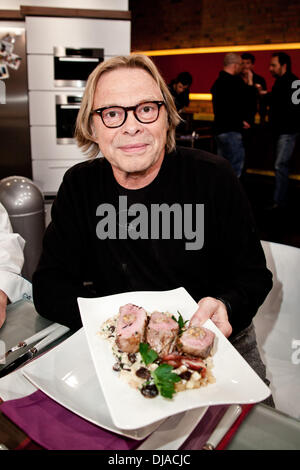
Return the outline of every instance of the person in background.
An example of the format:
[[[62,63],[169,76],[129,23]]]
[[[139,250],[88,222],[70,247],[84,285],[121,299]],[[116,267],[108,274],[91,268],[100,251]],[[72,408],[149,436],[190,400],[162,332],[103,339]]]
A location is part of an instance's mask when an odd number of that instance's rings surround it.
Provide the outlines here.
[[[244,53],[241,55],[242,59],[242,65],[241,76],[246,84],[253,83],[255,87],[256,85],[260,85],[261,89],[265,91],[267,90],[265,78],[255,73],[254,69],[255,59],[254,55],[250,53]],[[259,94],[258,89],[255,98],[254,96],[253,102],[250,103],[251,108],[251,112],[250,125],[253,126],[255,122],[255,116],[258,111],[260,118],[260,124],[263,124],[265,121],[267,110],[266,101],[264,98],[264,96]]]
[[[284,52],[277,52],[272,54],[269,68],[270,72],[275,79],[274,84],[270,93],[265,92],[258,84],[257,87],[261,95],[266,96],[270,107],[269,115],[271,127],[275,144],[275,187],[273,197],[273,202],[270,208],[273,209],[284,208],[287,203],[289,179],[289,166],[300,131],[300,105],[295,102],[292,98],[294,92],[293,83],[298,80],[298,77],[292,73],[290,56]]]
[[[24,260],[23,250],[25,243],[24,239],[19,234],[13,233],[8,214],[4,207],[0,202],[0,328],[6,320],[6,308],[9,301],[14,302],[21,299],[25,293],[28,297],[32,297],[32,290],[31,283],[26,280],[20,275]]]
[[[189,105],[189,99],[190,87],[192,83],[192,75],[188,72],[181,72],[176,78],[171,81],[168,87],[173,97],[177,111],[180,112]]]
[[[242,133],[244,129],[250,129],[251,115],[251,108],[249,104],[255,100],[256,90],[253,84],[253,78],[250,73],[247,85],[240,76],[242,65],[242,59],[240,55],[235,53],[227,53],[224,58],[224,67],[211,89],[213,100],[214,122],[214,131],[216,136],[217,148],[217,153],[229,161],[237,176],[240,177],[244,166],[245,156],[245,151]]]
[[[46,230],[40,262],[33,276],[33,296],[36,309],[42,316],[65,325],[74,330],[82,326],[77,298],[106,296],[122,292],[168,290],[183,286],[199,304],[194,316],[202,325],[209,317],[265,380],[265,372],[257,347],[252,319],[272,286],[272,273],[267,269],[264,255],[246,196],[230,165],[225,159],[198,149],[176,147],[175,130],[180,119],[167,86],[150,58],[142,55],[134,54],[128,57],[114,57],[100,64],[89,76],[78,115],[75,135],[80,148],[89,154],[91,160],[77,164],[67,171],[52,207],[52,219]],[[159,207],[161,211],[162,228],[152,212]],[[196,224],[195,233],[189,230]],[[95,158],[101,150],[102,158]]]

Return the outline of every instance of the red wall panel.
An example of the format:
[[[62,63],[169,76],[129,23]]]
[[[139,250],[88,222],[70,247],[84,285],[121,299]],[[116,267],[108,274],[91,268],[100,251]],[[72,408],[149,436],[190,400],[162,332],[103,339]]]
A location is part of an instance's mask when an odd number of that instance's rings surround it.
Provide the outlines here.
[[[182,71],[189,71],[193,77],[193,81],[190,92],[195,93],[209,93],[212,85],[223,66],[224,53],[204,53],[200,54],[173,55],[165,56],[153,56],[152,58],[158,67],[166,81],[168,83]],[[269,64],[272,51],[248,51],[255,56],[255,72],[263,76],[266,80],[269,91],[272,87],[274,80],[269,71]],[[285,50],[290,55],[292,62],[292,70],[300,79],[300,50]]]

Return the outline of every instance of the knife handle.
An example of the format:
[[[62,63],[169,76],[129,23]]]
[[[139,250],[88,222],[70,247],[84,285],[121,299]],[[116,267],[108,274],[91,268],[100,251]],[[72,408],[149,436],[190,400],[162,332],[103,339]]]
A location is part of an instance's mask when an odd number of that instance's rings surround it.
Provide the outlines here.
[[[25,346],[29,345],[45,337],[61,326],[59,323],[54,323],[45,328],[46,329],[41,330],[25,340],[23,341],[26,343]]]
[[[227,410],[222,418],[209,438],[207,442],[203,447],[204,450],[214,450],[225,435],[239,416],[241,413],[242,409],[240,405],[231,405]]]
[[[70,330],[67,326],[60,325],[51,333],[39,342],[32,348],[31,347],[32,352],[36,353],[62,336]]]

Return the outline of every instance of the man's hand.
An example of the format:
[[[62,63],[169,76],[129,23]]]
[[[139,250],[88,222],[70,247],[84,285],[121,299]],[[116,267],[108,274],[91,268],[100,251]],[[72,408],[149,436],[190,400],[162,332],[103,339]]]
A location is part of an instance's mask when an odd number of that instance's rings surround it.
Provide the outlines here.
[[[206,320],[211,319],[220,330],[225,336],[225,337],[229,337],[232,332],[232,327],[228,320],[228,316],[226,307],[223,302],[217,299],[210,297],[205,297],[198,302],[199,307],[193,316],[190,321],[190,325],[201,326]]]
[[[247,71],[247,78],[248,84],[249,86],[253,86],[253,73],[250,69],[248,70]]]
[[[243,128],[245,129],[249,129],[251,127],[249,123],[247,121],[243,121]]]
[[[3,324],[6,318],[7,297],[7,296],[1,289],[0,291],[0,329]]]
[[[255,84],[255,88],[256,87],[258,91],[261,96],[264,95],[266,95],[268,93],[267,90],[263,90],[262,86],[259,84]]]

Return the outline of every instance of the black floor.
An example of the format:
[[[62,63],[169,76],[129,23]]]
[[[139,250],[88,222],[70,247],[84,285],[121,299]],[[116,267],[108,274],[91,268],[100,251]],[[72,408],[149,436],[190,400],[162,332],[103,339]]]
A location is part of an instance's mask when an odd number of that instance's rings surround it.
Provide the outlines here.
[[[254,215],[261,239],[293,246],[300,248],[300,181],[290,180],[289,195],[288,203],[285,209],[281,209],[267,210],[266,207],[272,203],[272,196],[274,188],[274,177],[251,174],[247,173],[241,177],[241,181],[250,202]]]

